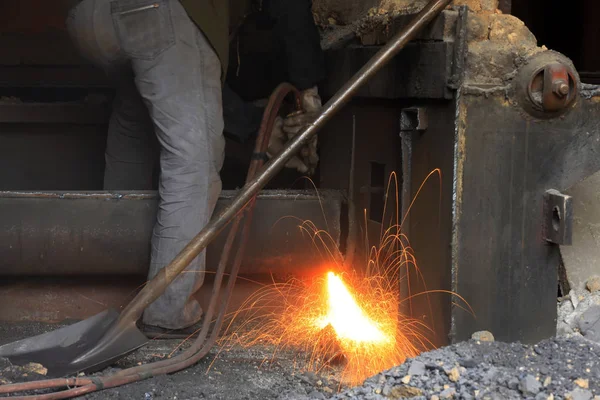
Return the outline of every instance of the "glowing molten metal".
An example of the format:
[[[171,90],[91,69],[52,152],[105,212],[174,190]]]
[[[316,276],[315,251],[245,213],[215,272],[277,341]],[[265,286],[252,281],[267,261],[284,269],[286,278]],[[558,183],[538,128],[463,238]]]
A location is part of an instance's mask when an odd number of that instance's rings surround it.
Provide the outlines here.
[[[330,271],[327,275],[327,314],[317,320],[316,323],[319,328],[323,329],[330,324],[333,328],[339,340],[344,341],[380,343],[390,342],[392,339],[381,331],[375,322],[371,320],[357,303],[353,296],[340,278]]]

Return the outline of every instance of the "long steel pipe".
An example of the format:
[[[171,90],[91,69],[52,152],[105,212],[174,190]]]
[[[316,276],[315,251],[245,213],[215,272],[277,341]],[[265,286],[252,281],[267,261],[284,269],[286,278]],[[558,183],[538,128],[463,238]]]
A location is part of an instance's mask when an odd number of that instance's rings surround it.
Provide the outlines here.
[[[172,262],[153,278],[124,310],[121,315],[120,321],[137,321],[146,307],[158,298],[166,288],[187,266],[219,233],[278,172],[282,170],[291,157],[297,154],[306,143],[354,96],[358,89],[404,48],[406,44],[415,38],[419,31],[432,21],[452,0],[433,0],[425,6],[423,10],[364,66],[325,104],[321,113],[312,124],[306,128],[286,145],[280,154],[270,160],[262,169],[257,176],[244,186],[228,208],[224,209],[205,226],[175,258]]]

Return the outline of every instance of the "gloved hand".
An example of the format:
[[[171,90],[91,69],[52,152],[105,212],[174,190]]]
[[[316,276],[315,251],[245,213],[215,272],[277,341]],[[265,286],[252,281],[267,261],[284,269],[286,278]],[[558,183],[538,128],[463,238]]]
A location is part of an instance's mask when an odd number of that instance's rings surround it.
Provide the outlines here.
[[[301,92],[301,99],[304,112],[297,114],[293,114],[280,121],[276,121],[274,127],[269,145],[269,157],[277,153],[285,144],[289,140],[298,134],[301,130],[314,121],[321,109],[322,103],[316,86]],[[301,150],[299,156],[292,158],[286,167],[291,168],[295,168],[300,172],[310,175],[314,173],[319,160],[317,153],[317,148],[318,140],[316,134]]]
[[[271,158],[282,150],[288,140],[287,136],[283,130],[283,118],[278,116],[275,120],[268,147],[267,156]],[[297,156],[293,156],[285,166],[288,168],[296,169],[303,174],[309,173],[309,167]]]

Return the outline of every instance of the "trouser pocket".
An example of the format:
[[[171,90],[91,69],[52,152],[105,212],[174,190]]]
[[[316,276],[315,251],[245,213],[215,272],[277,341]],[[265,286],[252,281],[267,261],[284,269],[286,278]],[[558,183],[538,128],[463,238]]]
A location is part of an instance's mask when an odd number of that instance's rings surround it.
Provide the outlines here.
[[[148,59],[153,59],[175,44],[175,37],[169,0],[116,0],[111,3],[111,12],[115,29],[117,33],[123,53],[131,58]]]

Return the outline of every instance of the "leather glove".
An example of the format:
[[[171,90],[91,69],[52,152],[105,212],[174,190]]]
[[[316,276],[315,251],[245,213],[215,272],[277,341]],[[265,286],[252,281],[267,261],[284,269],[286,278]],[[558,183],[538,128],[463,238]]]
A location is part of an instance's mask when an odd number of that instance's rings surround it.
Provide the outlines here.
[[[300,113],[295,113],[287,117],[283,121],[283,131],[288,140],[292,139],[296,135],[307,126],[314,121],[320,112],[322,105],[321,99],[318,93],[318,89],[316,86],[301,92],[302,105],[304,112]],[[317,152],[317,148],[318,140],[316,135],[300,150],[300,156],[304,165],[308,170],[303,173],[313,174],[317,166],[319,159]]]
[[[267,156],[271,158],[282,150],[288,140],[288,136],[283,132],[283,118],[278,116],[275,120],[268,145]],[[297,156],[293,156],[284,167],[298,170],[302,174],[310,173],[309,167]]]

